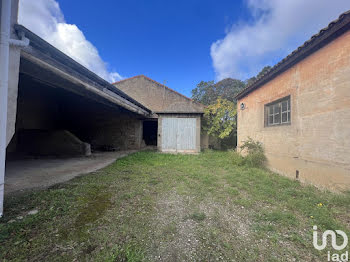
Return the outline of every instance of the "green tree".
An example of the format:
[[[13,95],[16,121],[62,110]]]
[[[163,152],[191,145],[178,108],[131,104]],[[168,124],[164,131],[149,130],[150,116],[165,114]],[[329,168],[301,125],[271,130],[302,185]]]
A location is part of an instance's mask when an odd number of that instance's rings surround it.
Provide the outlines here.
[[[213,81],[207,81],[209,82],[202,81],[198,84],[196,88],[192,90],[192,99],[205,105],[210,105],[216,103],[217,99],[220,98],[228,100],[232,102],[236,102],[235,95],[239,93],[245,86],[244,82],[240,80],[230,78],[226,78],[216,83]]]
[[[205,105],[208,105],[212,103],[216,100],[217,95],[216,94],[214,81],[210,81],[206,82],[205,81],[201,81],[197,86],[197,87],[192,90],[192,99]]]
[[[205,119],[204,124],[204,128],[208,133],[210,135],[223,139],[231,135],[236,129],[236,116],[237,112],[235,103],[223,98],[218,98],[215,103],[210,105],[206,107],[204,115]]]
[[[255,76],[253,77],[252,77],[246,80],[246,85],[249,86],[256,81],[257,78]]]
[[[250,78],[246,81],[246,85],[248,86],[252,84],[254,82],[259,78],[269,71],[271,68],[271,66],[266,66],[257,74],[259,75]]]
[[[232,102],[235,102],[236,100],[235,96],[243,89],[244,89],[245,85],[243,81],[235,79],[229,78],[227,78],[220,81],[215,84],[218,95],[217,99],[218,98],[220,97],[227,100],[228,100]]]

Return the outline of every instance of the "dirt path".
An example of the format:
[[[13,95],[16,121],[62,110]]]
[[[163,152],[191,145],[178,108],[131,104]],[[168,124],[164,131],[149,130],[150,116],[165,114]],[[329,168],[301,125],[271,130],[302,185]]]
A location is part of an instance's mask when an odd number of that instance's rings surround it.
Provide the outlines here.
[[[154,228],[156,228],[157,241],[153,242],[157,252],[149,259],[152,261],[190,261],[192,260],[198,244],[197,234],[197,224],[195,220],[185,218],[190,212],[189,207],[190,209],[189,203],[193,200],[189,197],[181,196],[174,192],[170,192],[159,197],[156,206],[157,211],[154,221]]]
[[[156,209],[154,220],[155,237],[152,244],[153,253],[148,257],[149,261],[194,261],[199,257],[210,260],[215,258],[216,261],[226,261],[230,258],[224,256],[220,246],[212,243],[232,241],[238,246],[251,238],[251,222],[248,213],[241,207],[236,206],[231,203],[219,203],[213,200],[207,199],[204,201],[197,202],[195,198],[191,196],[179,195],[177,192],[173,191],[162,195],[157,198]],[[220,231],[224,234],[219,235],[215,234]],[[203,257],[203,254],[209,255]]]

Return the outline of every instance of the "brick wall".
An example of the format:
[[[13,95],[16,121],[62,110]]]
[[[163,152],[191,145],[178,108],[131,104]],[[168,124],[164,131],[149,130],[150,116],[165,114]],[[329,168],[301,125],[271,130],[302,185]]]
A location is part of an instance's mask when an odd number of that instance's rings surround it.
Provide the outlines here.
[[[297,169],[301,181],[334,190],[350,189],[350,31],[347,32],[253,92],[238,101],[238,146],[249,136],[260,141],[264,144],[269,166],[272,170],[295,179]],[[291,96],[291,125],[267,127],[264,126],[264,105],[289,95]],[[239,106],[243,102],[247,106],[242,111]]]

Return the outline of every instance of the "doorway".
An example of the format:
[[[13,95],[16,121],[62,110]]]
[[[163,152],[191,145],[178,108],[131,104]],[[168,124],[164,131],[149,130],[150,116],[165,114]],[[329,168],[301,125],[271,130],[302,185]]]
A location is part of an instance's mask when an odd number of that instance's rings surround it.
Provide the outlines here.
[[[162,119],[162,142],[161,147],[163,152],[196,152],[197,123],[196,118],[185,118],[167,117]]]
[[[158,127],[158,123],[157,119],[153,119],[155,120],[147,120],[143,121],[143,139],[146,145],[149,146],[157,146],[157,137]]]

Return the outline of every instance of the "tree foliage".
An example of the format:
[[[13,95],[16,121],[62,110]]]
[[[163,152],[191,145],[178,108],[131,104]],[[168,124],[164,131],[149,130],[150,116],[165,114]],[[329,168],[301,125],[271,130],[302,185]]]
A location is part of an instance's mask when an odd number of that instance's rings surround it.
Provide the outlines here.
[[[219,138],[224,145],[228,140],[235,141],[236,127],[236,101],[235,96],[245,87],[245,83],[240,80],[230,78],[226,78],[216,83],[213,81],[206,82],[202,81],[198,84],[196,88],[192,90],[192,99],[208,106],[205,111],[203,122],[203,127],[210,135]],[[234,147],[237,143],[227,143]]]
[[[271,66],[266,66],[257,74],[259,75],[249,78],[246,82],[246,84],[249,85],[256,81],[256,80],[262,76],[271,69]]]
[[[214,81],[210,81],[206,82],[205,81],[201,81],[197,86],[197,87],[192,90],[192,99],[205,105],[209,105],[213,103],[216,99],[215,89],[215,85]]]
[[[234,145],[229,144],[231,147],[236,145],[236,134],[237,120],[236,101],[235,97],[240,91],[270,70],[271,66],[265,66],[256,77],[252,77],[245,82],[237,79],[227,78],[216,83],[213,81],[207,81],[209,82],[201,81],[192,91],[192,99],[205,105],[207,105],[203,120],[203,126],[209,135],[219,138],[224,145],[229,140],[235,141]]]
[[[209,105],[205,110],[204,116],[205,118],[204,127],[207,131],[209,135],[212,135],[221,139],[225,138],[231,135],[234,130],[236,130],[236,104],[228,100],[219,97],[214,104]]]
[[[198,84],[196,88],[192,90],[192,99],[205,105],[215,104],[218,98],[222,98],[233,102],[236,100],[235,95],[239,93],[245,86],[244,82],[240,80],[230,78],[226,78],[216,83],[213,81],[207,81],[209,82],[202,81]]]

